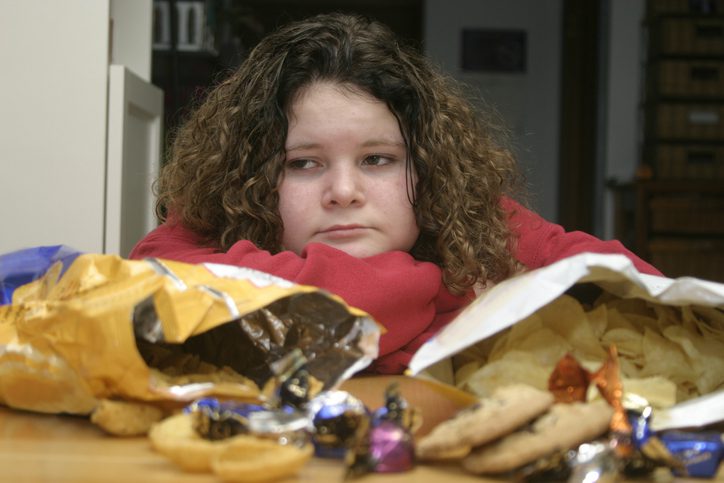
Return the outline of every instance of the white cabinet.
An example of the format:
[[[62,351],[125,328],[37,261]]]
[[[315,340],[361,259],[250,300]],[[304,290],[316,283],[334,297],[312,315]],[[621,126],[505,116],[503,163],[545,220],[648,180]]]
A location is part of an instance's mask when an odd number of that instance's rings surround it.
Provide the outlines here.
[[[134,242],[153,226],[150,180],[156,175],[161,149],[162,92],[150,83],[152,0],[27,0],[7,3],[0,18],[0,136],[0,253],[31,246],[65,244],[85,252],[126,254]]]

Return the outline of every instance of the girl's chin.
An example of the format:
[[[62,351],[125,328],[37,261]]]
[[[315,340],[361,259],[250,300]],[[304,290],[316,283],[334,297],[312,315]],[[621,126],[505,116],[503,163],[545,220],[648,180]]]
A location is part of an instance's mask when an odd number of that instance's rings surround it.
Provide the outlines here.
[[[345,243],[321,242],[356,258],[365,258],[374,256],[390,250],[385,250],[379,247],[372,246],[364,243]]]

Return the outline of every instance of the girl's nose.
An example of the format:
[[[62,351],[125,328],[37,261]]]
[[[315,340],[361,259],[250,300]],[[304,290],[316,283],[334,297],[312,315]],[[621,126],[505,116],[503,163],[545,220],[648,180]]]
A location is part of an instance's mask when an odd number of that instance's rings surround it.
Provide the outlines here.
[[[326,188],[323,197],[323,204],[326,206],[337,206],[344,207],[352,205],[361,204],[364,202],[364,176],[355,167],[341,166],[336,166],[327,173],[327,179]]]

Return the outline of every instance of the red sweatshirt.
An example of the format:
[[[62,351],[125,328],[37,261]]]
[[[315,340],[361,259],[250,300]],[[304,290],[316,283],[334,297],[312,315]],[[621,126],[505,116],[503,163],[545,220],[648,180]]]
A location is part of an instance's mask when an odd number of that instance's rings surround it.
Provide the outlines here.
[[[244,240],[237,242],[226,253],[212,246],[204,246],[197,234],[177,223],[167,222],[150,233],[136,245],[129,258],[156,257],[192,263],[209,262],[243,266],[266,272],[301,284],[318,286],[338,295],[348,303],[369,313],[388,330],[380,339],[379,356],[371,369],[375,372],[393,374],[403,372],[415,351],[442,327],[453,319],[473,298],[472,292],[466,296],[453,296],[442,284],[441,269],[433,263],[417,261],[406,252],[394,251],[362,259],[356,258],[330,246],[318,243],[309,244],[301,255],[286,251],[273,255]],[[617,241],[603,241],[582,232],[565,232],[561,226],[549,222],[511,200],[502,202],[508,211],[511,229],[518,235],[516,258],[531,270],[582,252],[619,253],[628,256],[640,272],[660,275],[657,270],[627,250]]]

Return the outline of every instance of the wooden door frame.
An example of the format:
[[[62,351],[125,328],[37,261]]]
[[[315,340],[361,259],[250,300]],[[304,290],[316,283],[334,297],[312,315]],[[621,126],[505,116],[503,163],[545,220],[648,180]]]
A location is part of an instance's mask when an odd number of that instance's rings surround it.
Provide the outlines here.
[[[599,66],[598,59],[600,31],[600,0],[563,0],[562,64],[561,81],[561,109],[558,206],[558,222],[568,230],[580,230],[593,233],[595,228],[596,164],[598,144],[597,131],[599,79]]]

